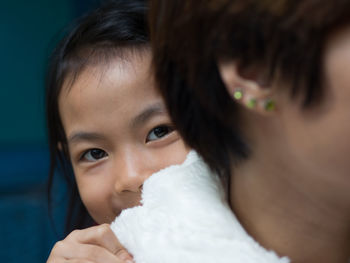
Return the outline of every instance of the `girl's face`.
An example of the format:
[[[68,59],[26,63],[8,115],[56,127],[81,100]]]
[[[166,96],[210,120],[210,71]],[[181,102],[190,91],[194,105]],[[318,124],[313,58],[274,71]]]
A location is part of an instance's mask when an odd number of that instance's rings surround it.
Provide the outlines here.
[[[141,191],[144,180],[154,173],[170,165],[183,163],[188,151],[179,135],[174,129],[161,97],[156,90],[151,72],[151,55],[146,52],[129,55],[126,60],[117,57],[107,65],[101,65],[87,66],[69,89],[65,84],[59,98],[59,104],[60,114],[67,137],[70,155],[77,183],[82,200],[90,214],[97,223],[110,223],[123,209],[139,205]]]

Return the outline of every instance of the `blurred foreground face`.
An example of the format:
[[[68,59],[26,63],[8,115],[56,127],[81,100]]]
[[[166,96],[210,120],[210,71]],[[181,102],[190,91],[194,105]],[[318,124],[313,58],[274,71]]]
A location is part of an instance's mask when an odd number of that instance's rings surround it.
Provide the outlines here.
[[[59,104],[61,117],[68,141],[70,156],[81,197],[90,214],[97,223],[110,223],[122,210],[139,204],[141,191],[144,180],[154,173],[170,165],[182,163],[185,159],[188,151],[179,135],[174,129],[162,99],[155,89],[151,71],[150,56],[148,52],[131,54],[127,59],[115,58],[107,65],[99,65],[88,66],[78,77],[71,87],[64,87],[60,96]]]
[[[273,170],[280,177],[284,176],[295,186],[304,188],[316,196],[326,195],[343,210],[349,207],[350,190],[349,170],[350,142],[349,138],[350,130],[350,31],[348,17],[350,5],[348,1],[244,1],[222,0],[218,1],[204,0],[192,1],[172,1],[152,0],[151,24],[157,80],[166,100],[173,119],[189,145],[191,145],[215,167],[220,165],[228,171],[229,165],[212,155],[218,152],[229,157],[236,158],[244,156],[237,142],[243,141],[251,150],[248,156],[240,165],[254,165],[264,177],[259,165],[266,166],[267,158],[273,167],[280,163],[281,171]],[[274,99],[277,105],[277,110],[265,116],[257,107],[250,108],[232,96],[236,88],[241,88],[244,97],[258,100],[257,105],[261,105],[263,94]],[[183,101],[194,102],[190,107],[196,109],[190,122],[182,107],[175,107]],[[320,41],[322,48],[311,58],[316,45],[315,39]],[[314,104],[308,108],[302,106],[307,96]],[[271,81],[263,81],[273,68],[275,73]],[[223,62],[229,65],[235,64],[241,71],[222,66]],[[217,80],[216,68],[217,64],[224,84]],[[229,132],[233,137],[223,141],[224,135]],[[215,122],[223,125],[220,130],[217,125],[209,125]],[[254,84],[256,89],[249,89],[249,84]],[[179,84],[182,76],[186,85]],[[204,122],[196,121],[205,119],[207,127],[203,127]],[[227,145],[233,146],[225,152]],[[238,176],[233,172],[232,177]],[[327,13],[327,20],[323,19]]]
[[[348,202],[350,185],[349,175],[350,165],[349,159],[350,155],[350,142],[349,138],[350,132],[350,76],[349,72],[350,66],[350,27],[346,27],[333,33],[326,44],[324,59],[324,76],[322,80],[324,87],[324,95],[320,103],[308,109],[303,109],[294,101],[289,98],[289,93],[284,91],[284,99],[281,100],[281,117],[282,125],[280,125],[281,133],[285,133],[286,144],[281,148],[289,152],[292,160],[298,160],[298,163],[309,172],[308,175],[313,177],[314,182],[319,182],[324,181],[329,183],[328,187],[330,195],[338,196],[342,202]],[[302,178],[295,178],[296,182],[303,183]],[[347,197],[337,195],[343,195],[348,192]]]

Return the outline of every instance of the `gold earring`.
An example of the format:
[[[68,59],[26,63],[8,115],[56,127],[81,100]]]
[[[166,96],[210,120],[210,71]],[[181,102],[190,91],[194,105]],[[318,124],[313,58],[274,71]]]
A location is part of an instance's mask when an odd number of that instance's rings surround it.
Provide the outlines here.
[[[265,99],[264,106],[265,111],[274,111],[276,109],[276,105],[275,101],[271,99],[267,99],[266,101]]]

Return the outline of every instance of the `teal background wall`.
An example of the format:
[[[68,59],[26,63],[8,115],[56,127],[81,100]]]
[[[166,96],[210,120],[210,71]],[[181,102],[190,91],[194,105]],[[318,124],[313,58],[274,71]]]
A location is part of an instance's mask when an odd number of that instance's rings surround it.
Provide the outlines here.
[[[0,49],[0,55],[1,59],[0,66],[1,83],[0,94],[1,101],[0,106],[0,118],[1,122],[0,137],[0,145],[4,146],[23,145],[33,144],[38,145],[44,145],[46,144],[43,104],[44,75],[47,58],[54,44],[55,35],[72,19],[73,11],[70,2],[66,0],[54,1],[40,0],[28,1],[24,0],[14,1],[9,0],[0,2],[0,30],[1,34]]]
[[[77,16],[98,5],[99,1],[87,0],[1,0],[0,5],[0,214],[0,262],[12,263],[19,262],[33,263],[45,262],[54,243],[64,237],[63,228],[66,205],[66,193],[65,184],[58,180],[55,191],[57,195],[55,199],[53,216],[55,225],[55,230],[49,219],[46,189],[48,174],[49,158],[46,139],[44,104],[44,87],[46,67],[50,53],[59,39],[64,28]]]

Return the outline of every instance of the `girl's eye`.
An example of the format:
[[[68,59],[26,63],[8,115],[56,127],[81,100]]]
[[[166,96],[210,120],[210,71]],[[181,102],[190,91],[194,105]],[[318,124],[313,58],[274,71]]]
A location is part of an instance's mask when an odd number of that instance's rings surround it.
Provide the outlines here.
[[[146,141],[146,143],[152,141],[160,139],[165,136],[174,131],[175,130],[171,127],[163,125],[164,126],[159,126],[151,130],[147,136]]]
[[[99,160],[108,156],[106,152],[100,149],[92,149],[87,151],[83,154],[82,159],[83,160],[90,162],[95,162]]]

